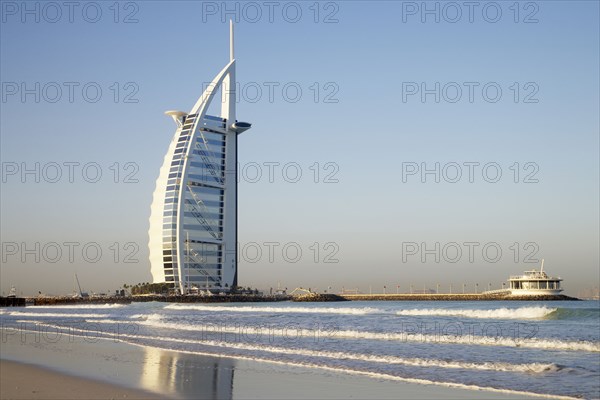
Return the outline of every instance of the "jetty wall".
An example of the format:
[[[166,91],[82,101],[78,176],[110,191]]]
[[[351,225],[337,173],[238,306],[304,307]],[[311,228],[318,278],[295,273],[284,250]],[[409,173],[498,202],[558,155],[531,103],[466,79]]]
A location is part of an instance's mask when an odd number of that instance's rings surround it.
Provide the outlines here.
[[[25,306],[26,304],[26,300],[25,298],[13,297],[0,297],[0,307],[12,307]]]
[[[342,294],[340,296],[347,300],[356,301],[496,301],[500,300],[505,301],[548,301],[571,300],[579,300],[579,299],[563,295],[550,295],[528,296],[515,296],[503,294]]]
[[[139,296],[84,298],[60,297],[40,297],[28,299],[28,303],[34,305],[60,305],[83,304],[104,304],[108,303],[127,304],[134,302],[154,302],[187,303],[217,303],[240,302],[266,302],[285,301],[291,299],[287,296],[271,296],[249,295],[224,295],[202,296],[188,295],[184,296],[146,295]]]

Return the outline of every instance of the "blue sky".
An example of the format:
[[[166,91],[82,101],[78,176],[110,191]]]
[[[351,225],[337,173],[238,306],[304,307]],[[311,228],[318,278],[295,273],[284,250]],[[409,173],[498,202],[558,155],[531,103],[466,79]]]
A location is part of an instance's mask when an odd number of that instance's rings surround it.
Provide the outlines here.
[[[69,22],[69,10],[59,4],[61,16],[44,3],[26,2],[32,12],[23,14],[23,2],[3,2],[0,30],[2,200],[2,292],[15,285],[25,292],[63,293],[71,290],[75,271],[89,290],[104,291],[123,284],[150,280],[147,244],[148,219],[155,180],[175,126],[162,112],[172,109],[190,110],[206,83],[228,62],[228,18],[236,19],[237,78],[241,89],[237,118],[253,122],[253,129],[240,136],[239,237],[242,254],[240,283],[265,288],[278,285],[318,287],[401,288],[461,285],[497,286],[510,275],[538,265],[534,261],[544,257],[548,271],[563,276],[568,294],[599,284],[599,195],[599,6],[591,1],[476,2],[471,23],[464,3],[427,2],[428,9],[439,9],[439,23],[433,14],[423,14],[423,2],[275,2],[271,21],[267,2],[230,2],[228,14],[221,2],[121,2],[116,16],[113,2],[79,2]],[[434,169],[438,163],[440,172],[439,184],[432,173],[421,178],[420,168]],[[102,250],[102,258],[82,254],[83,247]],[[483,248],[502,251],[502,258],[481,254]],[[34,169],[37,162],[41,171],[21,177],[22,168]],[[462,178],[451,184],[456,165],[461,166]],[[276,166],[273,182],[268,180],[268,165]],[[402,175],[414,164],[420,169],[415,175]],[[52,183],[56,164],[60,165],[61,178]],[[66,163],[74,168],[73,183],[69,182]],[[68,256],[69,242],[76,242],[72,261]],[[489,182],[498,168],[503,173],[496,183]],[[467,243],[474,243],[473,260],[469,260]],[[457,4],[463,16],[451,23]],[[469,164],[475,166],[472,182],[467,177]],[[96,183],[91,175],[98,169],[103,173]],[[433,90],[422,99],[421,88]],[[93,103],[98,86],[103,94]],[[254,179],[257,164],[263,175]],[[294,183],[298,168],[303,175]]]

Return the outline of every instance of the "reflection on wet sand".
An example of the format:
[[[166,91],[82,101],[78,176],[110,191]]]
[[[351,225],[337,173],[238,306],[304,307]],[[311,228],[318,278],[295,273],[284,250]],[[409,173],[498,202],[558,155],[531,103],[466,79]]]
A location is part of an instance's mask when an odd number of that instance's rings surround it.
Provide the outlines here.
[[[232,398],[235,360],[227,358],[211,357],[198,357],[193,355],[177,353],[149,347],[144,347],[145,354],[140,384],[144,389],[177,397],[192,398],[216,398],[223,399]]]

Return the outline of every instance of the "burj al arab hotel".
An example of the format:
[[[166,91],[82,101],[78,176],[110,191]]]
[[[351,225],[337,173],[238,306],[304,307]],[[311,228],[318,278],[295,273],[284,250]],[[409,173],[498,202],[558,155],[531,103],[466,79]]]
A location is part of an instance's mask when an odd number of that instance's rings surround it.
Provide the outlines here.
[[[237,284],[237,139],[239,134],[250,128],[251,124],[236,121],[236,88],[233,25],[230,21],[230,59],[227,65],[219,72],[188,113],[180,111],[167,111],[178,126],[170,144],[157,180],[152,202],[149,233],[149,243],[151,270],[154,282],[172,282],[174,289],[184,294],[199,290],[226,291]],[[208,115],[207,111],[212,101],[221,97],[220,116]]]

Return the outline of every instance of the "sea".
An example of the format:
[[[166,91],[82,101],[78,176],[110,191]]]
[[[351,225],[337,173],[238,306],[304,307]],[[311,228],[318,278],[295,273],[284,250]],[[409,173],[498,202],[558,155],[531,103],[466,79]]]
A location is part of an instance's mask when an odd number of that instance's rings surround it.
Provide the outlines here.
[[[600,398],[600,303],[595,301],[527,302],[505,301],[479,302],[444,302],[355,301],[349,302],[305,303],[284,302],[264,303],[164,303],[160,302],[59,306],[42,306],[0,309],[3,332],[15,328],[29,330],[53,337],[61,333],[89,338],[114,340],[146,347],[185,353],[290,365],[371,377],[375,379],[443,386],[471,390],[489,390],[518,396],[533,394],[553,397]]]

